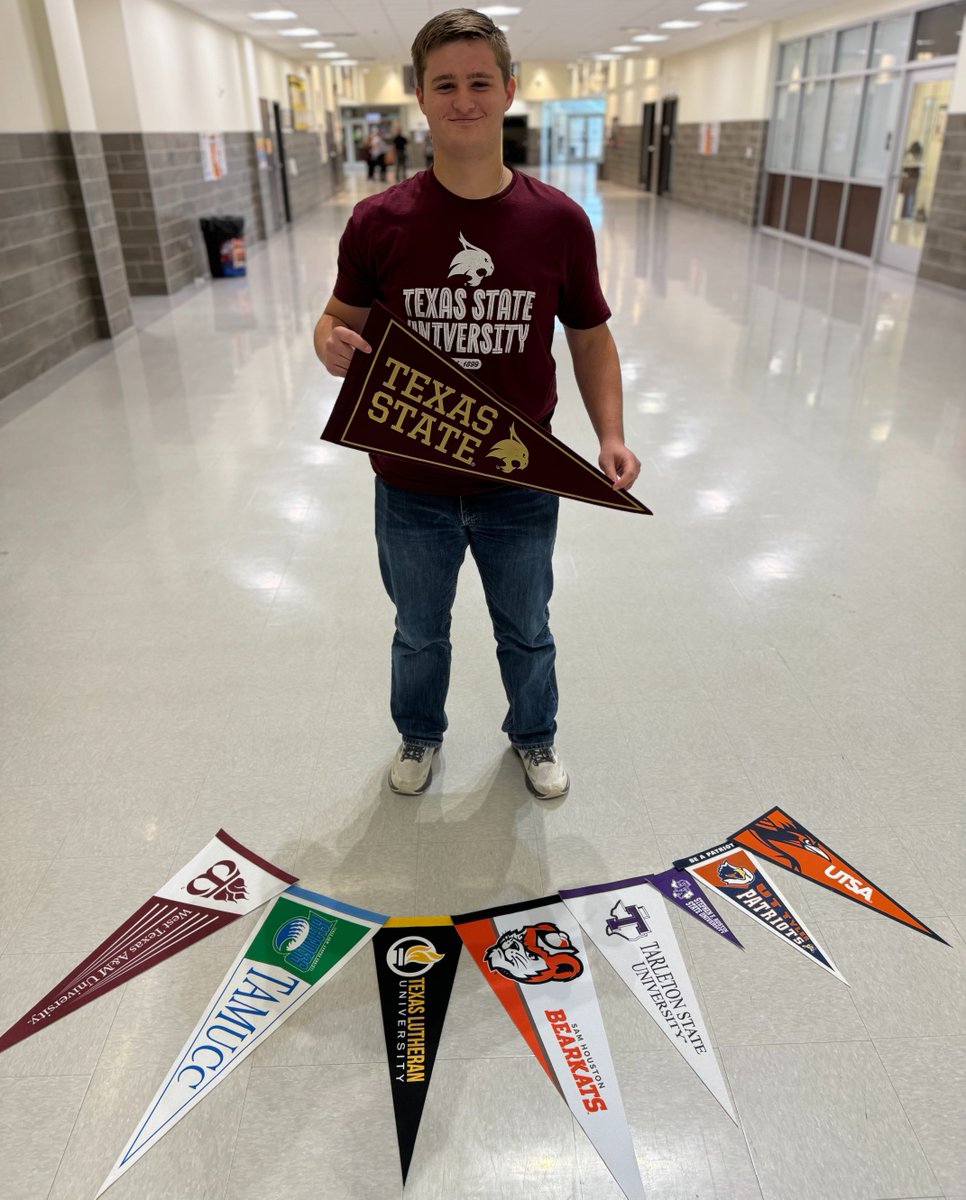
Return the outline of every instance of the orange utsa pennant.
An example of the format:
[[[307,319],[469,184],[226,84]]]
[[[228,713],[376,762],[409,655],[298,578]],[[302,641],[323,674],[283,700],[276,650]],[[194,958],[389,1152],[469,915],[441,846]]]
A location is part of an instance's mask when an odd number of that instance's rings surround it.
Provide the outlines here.
[[[372,354],[355,353],[322,438],[342,445],[454,470],[467,476],[523,486],[625,511],[650,514],[650,510],[624,490],[615,491],[607,477],[530,419],[489,392],[379,303],[374,303],[362,334],[372,347]]]
[[[758,855],[793,873],[800,875],[859,904],[865,906],[946,944],[942,938],[891,898],[779,807],[775,807],[733,835],[732,840]]]

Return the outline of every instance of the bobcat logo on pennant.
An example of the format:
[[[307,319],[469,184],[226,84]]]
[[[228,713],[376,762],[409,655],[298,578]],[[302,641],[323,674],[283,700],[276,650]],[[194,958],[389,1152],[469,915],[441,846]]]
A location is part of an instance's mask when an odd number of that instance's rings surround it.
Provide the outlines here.
[[[529,451],[519,438],[516,432],[515,424],[511,423],[510,430],[510,436],[497,442],[488,453],[486,457],[501,459],[503,465],[496,468],[505,474],[509,474],[516,470],[523,470],[529,465]]]

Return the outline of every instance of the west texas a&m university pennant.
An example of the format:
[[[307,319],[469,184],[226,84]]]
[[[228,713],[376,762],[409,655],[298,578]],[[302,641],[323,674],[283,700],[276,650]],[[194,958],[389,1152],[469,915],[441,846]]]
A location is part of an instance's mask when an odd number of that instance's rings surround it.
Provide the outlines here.
[[[321,438],[368,452],[392,455],[503,484],[515,484],[611,508],[650,515],[650,510],[625,491],[615,491],[605,475],[523,414],[482,387],[430,343],[392,315],[382,304],[374,303],[362,334],[372,347],[372,354],[355,353]]]
[[[261,906],[297,878],[266,861],[220,829],[207,846],[182,868],[0,1038],[0,1052],[130,978]]]
[[[732,840],[771,862],[926,935],[946,944],[942,938],[909,912],[780,808],[775,807],[744,827],[732,836]]]

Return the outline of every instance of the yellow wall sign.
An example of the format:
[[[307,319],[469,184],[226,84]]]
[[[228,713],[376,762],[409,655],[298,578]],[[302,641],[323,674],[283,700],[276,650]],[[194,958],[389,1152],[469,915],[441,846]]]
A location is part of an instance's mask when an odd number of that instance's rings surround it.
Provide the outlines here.
[[[294,131],[308,131],[311,127],[307,102],[306,81],[302,76],[290,73],[287,77],[290,107],[292,116],[292,127]]]

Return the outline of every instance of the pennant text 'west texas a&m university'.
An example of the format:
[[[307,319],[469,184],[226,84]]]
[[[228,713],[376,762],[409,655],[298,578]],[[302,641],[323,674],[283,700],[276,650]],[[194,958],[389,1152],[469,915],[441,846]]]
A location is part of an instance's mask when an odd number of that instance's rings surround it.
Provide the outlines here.
[[[625,491],[615,490],[605,475],[530,419],[483,388],[433,346],[376,302],[372,307],[362,334],[372,347],[372,354],[355,352],[322,439],[373,453],[388,454],[493,482],[514,484],[624,511],[650,514],[650,510]]]

